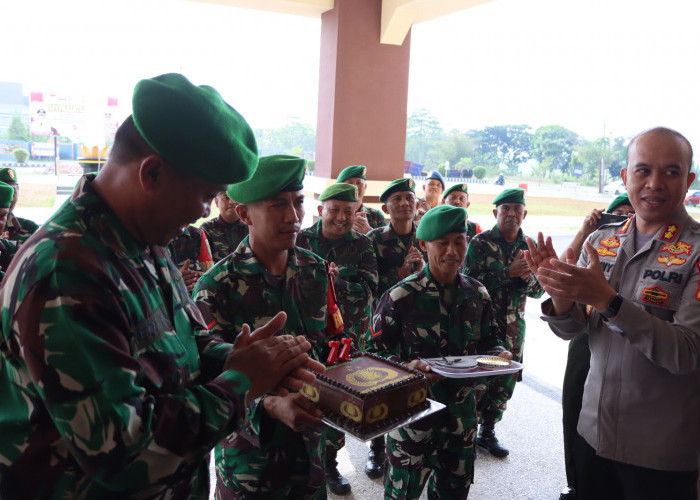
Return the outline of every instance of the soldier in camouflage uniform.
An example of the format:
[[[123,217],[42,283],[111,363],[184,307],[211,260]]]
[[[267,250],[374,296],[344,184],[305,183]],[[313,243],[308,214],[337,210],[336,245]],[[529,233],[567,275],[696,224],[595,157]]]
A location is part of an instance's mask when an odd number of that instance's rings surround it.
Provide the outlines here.
[[[467,210],[470,204],[468,190],[468,185],[464,183],[460,183],[452,186],[445,191],[442,198],[442,203],[453,206],[461,207]],[[478,223],[469,220],[468,214],[467,213],[466,227],[468,241],[477,234],[483,231]]]
[[[298,157],[282,155],[260,157],[256,172],[250,180],[229,187],[230,196],[241,203],[238,208],[241,218],[249,227],[249,234],[232,254],[220,261],[199,280],[193,297],[213,333],[229,342],[233,342],[244,324],[255,326],[263,324],[282,310],[288,315],[283,333],[306,336],[313,346],[311,355],[319,361],[327,353],[326,322],[328,281],[324,261],[313,253],[294,246],[304,214],[303,176],[306,162]],[[229,436],[216,447],[217,499],[242,498],[325,498],[326,492],[322,458],[325,444],[322,433],[321,413],[313,403],[299,393],[293,393],[283,397],[270,395],[250,401],[248,407],[248,420],[244,429]]]
[[[380,200],[383,204],[382,209],[391,217],[391,222],[386,226],[372,230],[368,235],[374,246],[378,267],[379,284],[375,306],[383,293],[411,274],[420,270],[424,264],[424,256],[417,247],[416,234],[417,225],[414,221],[416,212],[415,184],[412,179],[402,178],[393,181],[387,186],[380,196]],[[380,477],[384,473],[385,455],[385,445],[383,435],[372,440],[364,472],[372,479]]]
[[[0,296],[2,331],[0,338],[0,497],[4,499],[51,498],[147,498],[200,499],[208,497],[208,455],[214,444],[246,422],[245,403],[281,384],[297,387],[314,377],[289,380],[284,377],[302,363],[316,370],[303,348],[311,348],[291,337],[273,337],[284,317],[251,335],[247,329],[235,348],[210,335],[164,245],[188,223],[207,215],[210,200],[229,183],[247,178],[257,163],[257,149],[251,127],[210,87],[196,87],[181,75],[169,74],[138,82],[133,95],[133,113],[118,129],[111,154],[100,174],[83,176],[71,198],[20,250],[9,269]]]
[[[377,291],[378,282],[376,257],[372,243],[366,236],[352,229],[357,199],[357,188],[349,184],[337,183],[327,187],[320,195],[319,220],[313,226],[302,231],[297,239],[298,246],[312,251],[329,262],[330,272],[334,279],[334,285],[344,325],[343,333],[352,339],[357,347],[368,327],[371,313],[370,304]],[[335,494],[344,495],[350,493],[350,485],[337,469],[337,453],[345,444],[345,434],[330,428],[326,428],[326,478],[329,490]]]
[[[356,213],[356,217],[352,228],[365,235],[373,229],[385,226],[387,222],[381,211],[364,205],[363,201],[366,188],[366,174],[367,168],[361,164],[356,166],[350,166],[344,169],[339,175],[336,182],[352,184],[358,188],[358,199]]]
[[[211,253],[210,247],[206,236],[203,230],[197,227],[190,225],[184,229],[182,233],[172,240],[168,246],[172,258],[178,268],[183,276],[187,290],[191,292],[194,288],[197,281],[205,271],[211,268],[214,262]]]
[[[428,481],[428,498],[467,498],[474,471],[474,441],[477,427],[473,386],[476,379],[446,379],[431,373],[429,366],[418,359],[442,356],[459,356],[495,353],[510,360],[510,354],[502,349],[487,290],[480,283],[459,273],[467,246],[464,223],[465,209],[440,205],[424,215],[418,228],[419,243],[428,254],[428,264],[419,272],[407,278],[384,294],[373,317],[369,349],[381,355],[394,357],[396,361],[407,362],[407,366],[426,373],[429,382],[428,397],[447,405],[446,409],[388,434],[387,443],[388,466],[384,482],[386,499],[417,499]]]
[[[497,224],[491,229],[478,234],[470,241],[465,262],[465,273],[483,283],[491,296],[497,322],[506,348],[512,352],[514,361],[522,362],[525,333],[524,311],[527,297],[539,298],[543,293],[543,288],[531,273],[524,258],[523,251],[527,249],[526,237],[520,227],[526,215],[524,193],[523,189],[506,189],[493,200],[496,207],[493,211]],[[494,427],[500,421],[520,374],[489,378],[485,387],[485,392],[478,400],[479,419],[481,424],[477,444],[499,458],[507,456],[509,452],[496,438]]]
[[[11,186],[3,182],[0,182],[0,233],[4,233],[4,228],[13,202],[14,190]],[[7,239],[0,238],[0,283],[4,275],[18,249],[18,242]]]
[[[231,199],[225,191],[216,196],[214,201],[220,212],[218,217],[205,222],[200,227],[205,233],[211,249],[213,260],[217,262],[232,253],[240,243],[248,234],[248,226],[241,221],[236,211],[237,202]]]
[[[14,215],[14,210],[18,201],[19,189],[16,172],[11,167],[0,168],[0,181],[10,185],[14,190],[14,195],[9,209],[9,213],[4,229],[7,233],[6,239],[20,243],[25,241],[37,230],[39,226],[31,220],[25,219]]]

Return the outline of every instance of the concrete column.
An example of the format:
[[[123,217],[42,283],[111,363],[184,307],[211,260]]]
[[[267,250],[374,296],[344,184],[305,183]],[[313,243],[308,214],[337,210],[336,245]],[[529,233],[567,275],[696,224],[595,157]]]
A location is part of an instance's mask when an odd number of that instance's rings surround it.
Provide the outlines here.
[[[401,46],[380,44],[382,0],[335,0],[334,8],[322,14],[320,69],[315,176],[335,179],[342,169],[349,165],[362,164],[368,166],[368,180],[390,180],[402,177],[405,146],[410,45],[410,31]]]

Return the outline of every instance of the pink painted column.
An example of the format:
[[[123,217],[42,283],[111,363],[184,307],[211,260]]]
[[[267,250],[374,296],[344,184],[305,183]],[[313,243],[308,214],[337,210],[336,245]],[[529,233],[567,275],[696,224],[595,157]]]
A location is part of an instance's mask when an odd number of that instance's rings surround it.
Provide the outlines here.
[[[335,179],[341,170],[350,165],[361,164],[368,166],[368,180],[391,180],[402,176],[405,146],[410,45],[410,31],[402,46],[380,44],[381,0],[335,0],[335,8],[322,15],[320,69],[315,176]]]

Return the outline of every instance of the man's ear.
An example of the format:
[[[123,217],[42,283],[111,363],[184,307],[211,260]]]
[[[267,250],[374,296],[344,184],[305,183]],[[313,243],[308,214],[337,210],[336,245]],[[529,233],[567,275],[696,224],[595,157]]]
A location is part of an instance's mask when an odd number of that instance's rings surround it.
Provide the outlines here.
[[[423,249],[423,252],[427,253],[427,243],[423,240],[418,240],[419,246],[422,251]]]
[[[493,209],[493,214],[496,219],[497,217],[497,209]]]
[[[317,207],[319,216],[320,218],[322,215],[323,209],[323,205],[320,205]]]
[[[626,188],[627,180],[627,170],[628,169],[624,168],[620,171],[620,176]]]
[[[148,192],[156,190],[162,185],[165,172],[166,167],[165,163],[161,157],[157,155],[149,155],[142,159],[140,163],[138,173],[140,183],[144,191]]]
[[[388,215],[389,213],[388,208],[387,210],[387,206],[386,204],[382,204],[381,209],[382,207],[382,211]]]
[[[249,216],[249,207],[244,204],[238,204],[235,209],[237,214],[241,221],[250,226],[252,223]]]

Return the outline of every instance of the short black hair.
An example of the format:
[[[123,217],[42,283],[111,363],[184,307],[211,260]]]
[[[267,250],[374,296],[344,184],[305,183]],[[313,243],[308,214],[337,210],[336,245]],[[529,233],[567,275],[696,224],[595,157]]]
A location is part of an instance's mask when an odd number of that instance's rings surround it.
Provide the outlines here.
[[[157,153],[148,144],[139,133],[134,123],[132,115],[129,115],[120,126],[116,132],[114,142],[110,152],[110,159],[117,163],[122,164]]]
[[[658,133],[671,135],[682,141],[688,147],[688,163],[689,169],[692,169],[693,153],[692,145],[685,136],[675,130],[665,127],[655,127],[646,130],[636,135],[629,143],[627,148],[626,163],[627,165],[629,162],[629,152],[631,148],[641,136],[651,133]]]

